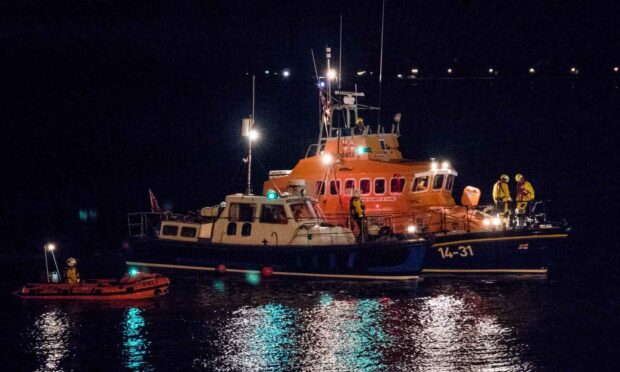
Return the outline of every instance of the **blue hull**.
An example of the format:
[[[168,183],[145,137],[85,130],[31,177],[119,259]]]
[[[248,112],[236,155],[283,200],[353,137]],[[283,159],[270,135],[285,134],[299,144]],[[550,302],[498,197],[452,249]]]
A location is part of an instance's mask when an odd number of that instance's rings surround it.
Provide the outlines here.
[[[274,275],[356,279],[402,280],[416,279],[421,270],[428,243],[422,240],[321,247],[303,246],[258,246],[222,245],[203,243],[192,243],[150,239],[138,239],[130,242],[126,264],[156,268],[188,269],[214,271],[217,265],[224,264],[228,272],[247,272],[259,270],[263,267],[271,267]]]
[[[515,273],[546,274],[550,264],[556,256],[566,244],[567,235],[567,228],[556,228],[513,230],[456,234],[436,235],[433,243],[428,249],[424,262],[423,273],[449,274],[454,273]]]

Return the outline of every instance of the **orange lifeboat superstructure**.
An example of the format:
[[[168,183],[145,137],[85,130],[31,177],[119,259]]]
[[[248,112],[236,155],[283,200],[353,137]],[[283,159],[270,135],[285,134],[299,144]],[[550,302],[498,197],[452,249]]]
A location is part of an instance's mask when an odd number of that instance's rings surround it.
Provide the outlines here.
[[[362,199],[365,203],[367,216],[382,225],[388,226],[395,232],[403,232],[408,225],[415,224],[421,231],[434,232],[452,230],[473,230],[482,229],[485,214],[465,206],[457,206],[452,195],[454,180],[458,173],[446,163],[440,164],[434,161],[415,161],[403,159],[399,146],[397,133],[364,133],[357,135],[353,131],[350,135],[326,138],[321,151],[317,154],[301,159],[291,171],[272,171],[264,185],[264,193],[269,189],[286,190],[291,182],[303,180],[306,192],[318,199],[327,218],[331,223],[343,224],[347,223],[349,201],[354,190],[360,190]]]

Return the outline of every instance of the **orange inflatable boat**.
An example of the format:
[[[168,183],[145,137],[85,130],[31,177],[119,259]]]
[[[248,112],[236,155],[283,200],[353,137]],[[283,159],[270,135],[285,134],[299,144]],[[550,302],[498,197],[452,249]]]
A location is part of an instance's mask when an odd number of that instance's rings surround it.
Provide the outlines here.
[[[26,285],[15,293],[19,297],[26,299],[67,300],[96,301],[127,300],[138,300],[154,298],[163,295],[167,293],[170,281],[167,277],[156,274],[139,273],[134,276],[125,275],[121,280],[107,279],[98,279],[85,281],[79,284],[57,283],[32,283]]]

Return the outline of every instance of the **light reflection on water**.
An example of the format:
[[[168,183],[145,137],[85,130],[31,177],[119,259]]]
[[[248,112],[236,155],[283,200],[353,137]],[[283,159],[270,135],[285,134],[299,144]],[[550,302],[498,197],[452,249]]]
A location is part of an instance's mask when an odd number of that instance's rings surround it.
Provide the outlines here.
[[[70,324],[68,315],[63,311],[59,309],[52,309],[42,313],[36,318],[32,332],[32,350],[41,362],[41,365],[35,370],[40,371],[56,371],[60,370],[61,362],[68,357],[69,353]]]
[[[135,307],[130,307],[125,313],[125,317],[123,331],[123,347],[122,351],[124,357],[125,367],[134,371],[146,371],[153,370],[152,366],[148,364],[145,358],[149,352],[150,341],[145,336],[145,321],[142,315],[142,310]]]
[[[173,291],[154,306],[120,305],[110,308],[80,305],[25,308],[29,319],[24,330],[19,332],[29,348],[22,357],[30,358],[34,369],[45,371],[80,369],[84,364],[108,370],[227,370],[231,371],[286,370],[374,371],[383,370],[430,371],[525,371],[541,369],[540,329],[544,329],[549,307],[540,307],[540,299],[548,296],[543,283],[522,284],[507,282],[498,288],[497,283],[433,281],[420,291],[387,284],[347,283],[289,283],[285,281],[264,281],[258,285],[249,284],[242,278],[221,277],[201,279],[179,277]]]

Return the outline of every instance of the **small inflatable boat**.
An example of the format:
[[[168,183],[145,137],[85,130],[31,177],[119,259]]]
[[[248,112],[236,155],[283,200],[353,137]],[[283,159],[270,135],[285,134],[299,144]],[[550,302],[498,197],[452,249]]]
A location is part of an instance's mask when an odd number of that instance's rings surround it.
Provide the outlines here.
[[[125,275],[121,280],[107,279],[98,279],[85,281],[78,284],[58,283],[32,283],[26,285],[14,294],[24,299],[74,300],[89,301],[132,300],[138,300],[154,298],[163,295],[167,293],[170,281],[167,277],[156,274],[137,273],[135,276]]]

